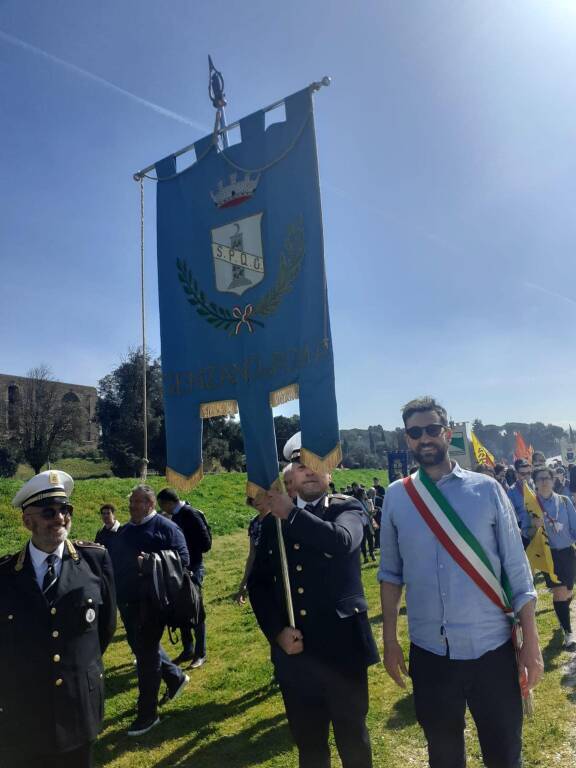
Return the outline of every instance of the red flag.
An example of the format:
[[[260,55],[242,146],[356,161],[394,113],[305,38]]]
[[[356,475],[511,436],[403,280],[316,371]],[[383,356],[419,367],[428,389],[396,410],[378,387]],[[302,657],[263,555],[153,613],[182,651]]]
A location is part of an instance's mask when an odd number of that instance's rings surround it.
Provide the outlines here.
[[[530,462],[532,458],[532,453],[531,449],[527,446],[520,432],[514,432],[516,442],[515,444],[514,459],[525,459]]]

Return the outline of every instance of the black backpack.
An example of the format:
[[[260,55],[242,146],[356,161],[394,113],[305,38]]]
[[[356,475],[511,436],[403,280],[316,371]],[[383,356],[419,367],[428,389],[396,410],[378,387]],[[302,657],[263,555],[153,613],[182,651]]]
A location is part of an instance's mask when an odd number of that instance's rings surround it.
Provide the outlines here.
[[[172,629],[188,624],[197,625],[205,619],[205,614],[200,587],[194,580],[192,575],[182,564],[179,554],[171,550],[162,550],[158,553],[148,553],[143,555],[142,574],[145,579],[145,592],[148,609],[160,616],[168,627]]]

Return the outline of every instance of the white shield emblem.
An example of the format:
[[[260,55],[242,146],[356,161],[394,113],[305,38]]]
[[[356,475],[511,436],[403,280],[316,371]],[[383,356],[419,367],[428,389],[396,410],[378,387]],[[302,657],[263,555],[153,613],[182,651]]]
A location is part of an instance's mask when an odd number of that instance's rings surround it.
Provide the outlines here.
[[[261,223],[262,212],[211,230],[212,242],[212,252],[215,270],[216,284],[217,291],[234,293],[240,296],[246,291],[261,282],[264,277],[264,262],[262,248]]]

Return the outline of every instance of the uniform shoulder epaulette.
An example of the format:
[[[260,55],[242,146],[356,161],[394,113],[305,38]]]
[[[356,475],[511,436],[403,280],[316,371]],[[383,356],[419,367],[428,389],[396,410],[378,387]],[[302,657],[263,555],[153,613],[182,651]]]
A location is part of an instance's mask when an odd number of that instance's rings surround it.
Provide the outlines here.
[[[74,546],[85,547],[95,548],[100,549],[105,549],[104,545],[96,542],[80,540],[74,540],[73,542]]]
[[[334,493],[336,494],[330,494],[330,500],[336,499],[335,500],[347,501],[351,499],[356,499],[353,496],[339,493]]]

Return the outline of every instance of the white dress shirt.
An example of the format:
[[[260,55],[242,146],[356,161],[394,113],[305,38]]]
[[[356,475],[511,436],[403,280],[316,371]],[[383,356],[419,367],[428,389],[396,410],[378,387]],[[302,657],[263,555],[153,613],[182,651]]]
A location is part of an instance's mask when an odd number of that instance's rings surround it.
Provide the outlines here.
[[[65,543],[63,541],[54,552],[49,553],[39,550],[30,540],[29,545],[29,551],[38,585],[42,590],[43,581],[48,569],[48,565],[46,559],[51,555],[56,555],[58,559],[54,565],[55,573],[57,579],[60,575],[62,564],[62,560]]]

